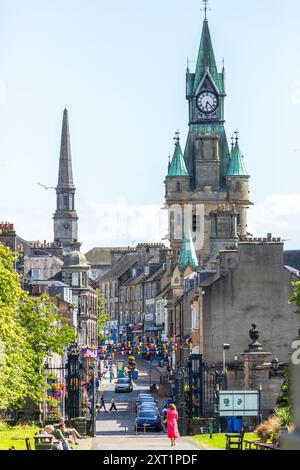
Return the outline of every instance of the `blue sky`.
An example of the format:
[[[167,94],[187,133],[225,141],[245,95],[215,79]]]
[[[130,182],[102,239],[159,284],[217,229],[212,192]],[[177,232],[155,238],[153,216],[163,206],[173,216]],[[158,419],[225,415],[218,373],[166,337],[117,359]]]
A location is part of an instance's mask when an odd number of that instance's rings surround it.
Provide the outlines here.
[[[173,152],[173,136],[176,129],[180,128],[184,142],[187,132],[187,103],[185,99],[185,74],[187,55],[191,61],[196,59],[201,33],[203,16],[201,0],[104,1],[97,0],[0,0],[0,219],[15,221],[20,234],[29,239],[51,240],[55,196],[52,191],[45,191],[37,185],[38,181],[51,186],[56,185],[57,177],[62,114],[65,106],[69,109],[74,172],[77,189],[77,207],[80,218],[80,236],[86,250],[95,245],[129,244],[137,240],[159,240],[166,231],[164,216],[156,217],[164,199],[164,181],[169,153]],[[227,76],[226,125],[228,137],[238,126],[247,169],[251,176],[252,201],[257,205],[250,212],[250,230],[257,235],[271,232],[288,240],[287,247],[299,247],[300,192],[299,188],[300,152],[300,31],[299,27],[300,5],[299,0],[271,0],[244,2],[237,0],[210,0],[209,22],[217,60],[220,67],[224,56]],[[129,229],[120,234],[111,230],[111,215],[116,207],[127,208]],[[151,225],[145,230],[145,221]]]

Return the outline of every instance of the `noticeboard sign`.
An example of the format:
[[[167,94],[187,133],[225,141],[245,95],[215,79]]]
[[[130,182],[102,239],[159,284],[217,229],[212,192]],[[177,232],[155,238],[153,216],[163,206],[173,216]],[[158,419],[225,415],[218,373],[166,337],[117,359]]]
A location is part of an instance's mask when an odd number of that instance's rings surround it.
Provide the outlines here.
[[[223,417],[240,416],[258,416],[260,413],[260,392],[256,390],[244,390],[240,391],[234,390],[225,390],[219,392],[218,397],[219,395],[218,411],[219,415]]]

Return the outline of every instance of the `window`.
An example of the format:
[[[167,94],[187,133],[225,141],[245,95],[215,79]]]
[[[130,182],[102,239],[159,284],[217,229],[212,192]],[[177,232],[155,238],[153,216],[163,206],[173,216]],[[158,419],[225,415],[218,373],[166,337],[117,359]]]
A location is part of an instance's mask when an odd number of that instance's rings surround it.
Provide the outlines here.
[[[31,270],[31,274],[32,280],[42,280],[42,270],[38,268],[34,268]]]
[[[75,287],[79,287],[79,273],[72,273],[72,286]]]
[[[195,232],[199,231],[200,227],[200,216],[198,215],[193,215],[192,225],[192,229],[194,233]]]
[[[72,302],[77,309],[78,307],[79,299],[78,295],[74,295],[74,293],[72,297]]]
[[[144,268],[144,272],[145,276],[149,275],[150,273],[150,268],[151,267],[147,266]]]
[[[64,206],[64,210],[68,210],[69,206],[69,199],[68,195],[64,195],[64,200],[63,198],[64,202],[63,204]]]
[[[237,215],[237,225],[240,225],[241,223],[241,215],[239,212]]]
[[[198,308],[194,307],[192,307],[192,329],[194,330],[198,330],[199,328],[199,321]]]
[[[181,191],[181,186],[180,182],[177,182],[176,185],[176,191],[179,192]]]

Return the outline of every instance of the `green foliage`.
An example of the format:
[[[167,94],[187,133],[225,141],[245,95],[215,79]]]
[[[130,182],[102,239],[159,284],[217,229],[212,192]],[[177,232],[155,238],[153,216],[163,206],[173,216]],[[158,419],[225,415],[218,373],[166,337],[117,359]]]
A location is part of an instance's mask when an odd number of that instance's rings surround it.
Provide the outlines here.
[[[275,410],[275,415],[279,420],[281,424],[281,427],[285,427],[289,428],[293,423],[293,421],[292,412],[290,407],[277,407]]]
[[[22,406],[28,399],[32,399],[37,404],[43,399],[46,381],[46,376],[43,370],[44,360],[50,352],[62,354],[65,346],[71,343],[77,337],[74,329],[68,326],[65,320],[58,316],[55,306],[49,297],[45,296],[38,298],[31,297],[21,289],[19,277],[14,270],[15,255],[7,248],[0,244],[0,339],[1,351],[0,360],[1,364],[0,371],[0,409],[16,409]]]
[[[97,289],[98,303],[98,337],[99,343],[103,342],[105,338],[100,332],[104,330],[106,322],[109,320],[110,316],[104,309],[103,295],[102,294],[100,289]]]
[[[295,303],[295,304],[297,307],[296,313],[299,315],[300,315],[300,281],[292,283],[292,284],[294,288],[294,291],[291,298],[289,302],[290,304]]]
[[[289,408],[290,406],[290,375],[288,371],[284,373],[284,381],[280,388],[281,392],[277,400],[277,403],[278,407],[283,408]]]

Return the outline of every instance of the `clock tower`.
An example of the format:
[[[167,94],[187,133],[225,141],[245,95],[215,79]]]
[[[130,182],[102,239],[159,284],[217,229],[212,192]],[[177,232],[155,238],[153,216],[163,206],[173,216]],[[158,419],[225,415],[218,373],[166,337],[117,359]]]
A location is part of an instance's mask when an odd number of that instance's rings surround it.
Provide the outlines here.
[[[189,65],[186,72],[186,97],[189,109],[189,130],[186,145],[179,164],[179,147],[175,153],[166,181],[166,205],[169,211],[169,239],[175,258],[179,259],[182,240],[187,227],[191,227],[192,235],[200,265],[207,268],[214,267],[220,250],[233,245],[243,236],[247,234],[247,214],[249,206],[249,176],[246,171],[237,133],[230,150],[225,129],[225,69],[218,70],[212,43],[205,7],[205,16],[195,70],[191,71]]]

